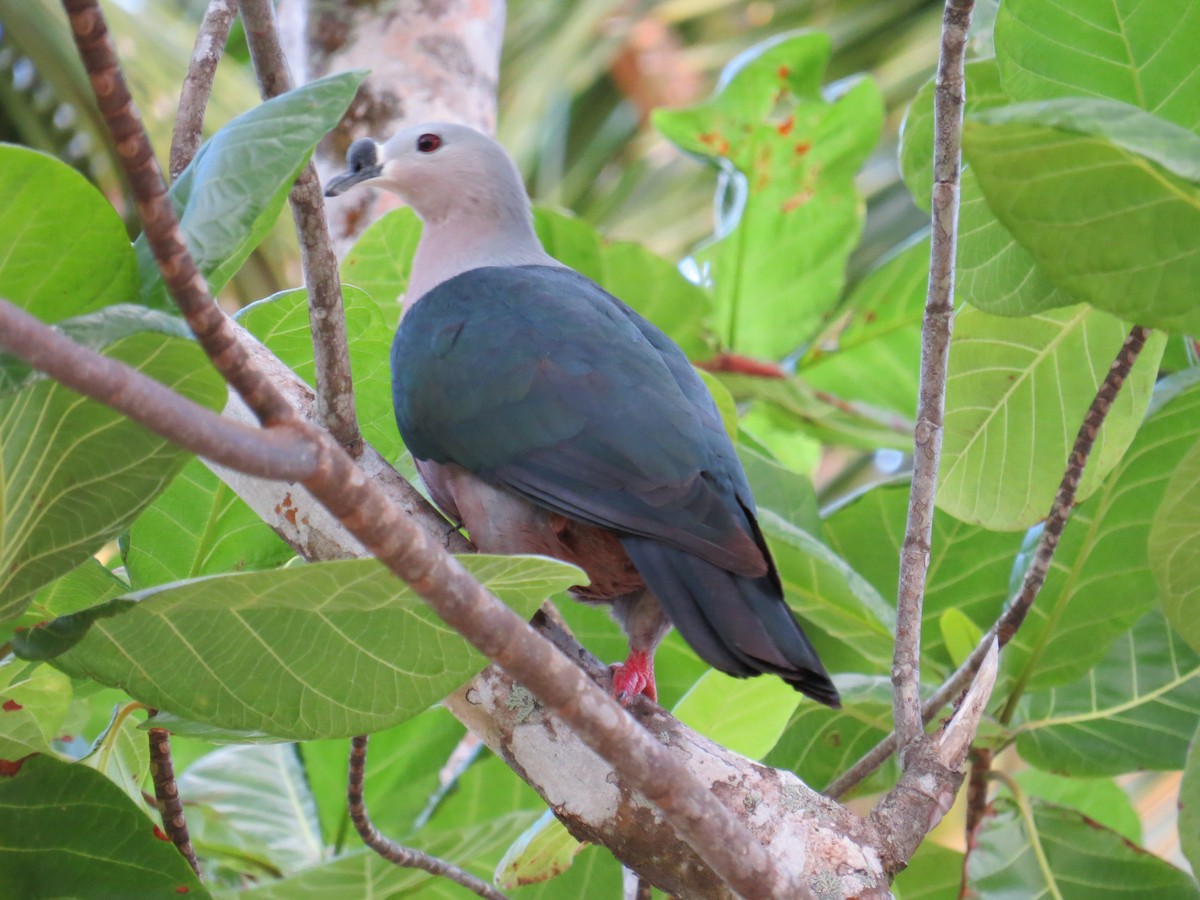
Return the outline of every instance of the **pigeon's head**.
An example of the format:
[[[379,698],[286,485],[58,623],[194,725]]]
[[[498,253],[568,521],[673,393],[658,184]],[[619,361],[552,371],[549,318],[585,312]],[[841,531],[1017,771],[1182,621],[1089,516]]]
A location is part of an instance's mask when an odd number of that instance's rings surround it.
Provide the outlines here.
[[[350,146],[347,156],[348,170],[327,182],[325,196],[336,196],[359,184],[366,184],[387,189],[400,195],[424,221],[438,221],[463,212],[476,216],[504,216],[527,209],[528,202],[519,173],[503,148],[492,139],[467,126],[444,123],[426,123],[403,129],[383,143],[367,138],[357,140]]]

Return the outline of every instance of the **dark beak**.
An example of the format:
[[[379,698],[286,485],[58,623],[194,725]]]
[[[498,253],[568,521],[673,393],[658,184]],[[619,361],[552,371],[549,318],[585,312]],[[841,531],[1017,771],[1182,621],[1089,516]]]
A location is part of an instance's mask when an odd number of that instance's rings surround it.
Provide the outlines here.
[[[353,170],[349,170],[338,175],[329,180],[325,187],[325,197],[331,197],[338,196],[358,184],[379,177],[382,173],[382,165],[372,165]]]

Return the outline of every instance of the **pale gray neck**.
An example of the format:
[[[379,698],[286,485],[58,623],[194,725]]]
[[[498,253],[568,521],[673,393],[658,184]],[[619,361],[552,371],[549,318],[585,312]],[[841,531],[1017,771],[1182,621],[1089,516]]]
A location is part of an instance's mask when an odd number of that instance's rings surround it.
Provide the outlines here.
[[[503,218],[482,217],[464,212],[450,214],[435,221],[426,221],[416,252],[404,304],[406,309],[437,285],[466,271],[486,266],[561,265],[544,251],[535,233],[528,210],[522,210],[519,214]]]

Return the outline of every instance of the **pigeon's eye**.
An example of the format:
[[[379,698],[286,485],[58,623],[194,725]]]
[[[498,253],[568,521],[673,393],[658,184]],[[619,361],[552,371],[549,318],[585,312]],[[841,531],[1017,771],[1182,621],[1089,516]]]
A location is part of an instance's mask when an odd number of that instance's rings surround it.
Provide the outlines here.
[[[417,150],[422,153],[431,153],[437,150],[442,144],[442,140],[439,135],[431,133],[426,133],[419,136],[416,143]]]

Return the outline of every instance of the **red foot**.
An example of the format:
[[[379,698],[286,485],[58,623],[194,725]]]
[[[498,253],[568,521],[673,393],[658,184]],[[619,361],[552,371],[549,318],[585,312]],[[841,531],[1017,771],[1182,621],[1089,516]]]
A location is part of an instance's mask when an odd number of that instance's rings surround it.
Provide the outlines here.
[[[625,664],[613,664],[613,692],[616,699],[624,705],[633,697],[639,694],[644,694],[657,703],[657,698],[652,655],[638,650],[631,650]]]

